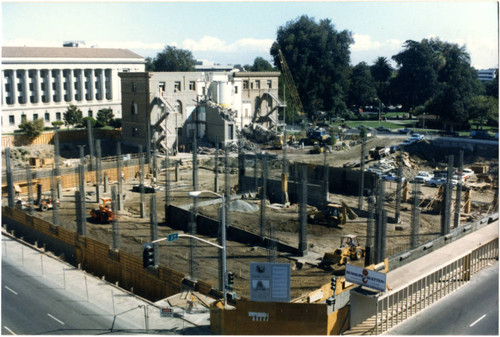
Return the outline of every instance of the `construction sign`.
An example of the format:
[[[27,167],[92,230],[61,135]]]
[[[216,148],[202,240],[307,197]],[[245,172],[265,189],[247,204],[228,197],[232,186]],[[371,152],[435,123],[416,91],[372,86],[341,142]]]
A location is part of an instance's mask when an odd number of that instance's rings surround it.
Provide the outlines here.
[[[291,269],[289,263],[263,263],[250,262],[250,301],[277,302],[290,302],[290,287]]]
[[[345,277],[346,281],[370,288],[381,292],[385,291],[386,287],[386,274],[356,266],[347,263]]]

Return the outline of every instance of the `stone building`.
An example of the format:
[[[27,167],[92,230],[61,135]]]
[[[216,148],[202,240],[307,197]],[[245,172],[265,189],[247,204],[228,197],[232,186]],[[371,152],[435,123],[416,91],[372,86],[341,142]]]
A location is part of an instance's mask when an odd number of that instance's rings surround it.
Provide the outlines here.
[[[121,100],[120,79],[117,73],[145,71],[145,61],[143,57],[125,49],[86,48],[78,47],[63,47],[57,48],[49,47],[2,47],[1,85],[2,107],[1,123],[2,127],[2,133],[14,132],[23,120],[43,119],[46,126],[50,126],[52,121],[63,120],[63,115],[70,104],[76,105],[83,113],[84,117],[88,116],[96,118],[98,110],[105,108],[111,108],[116,119],[121,117]]]
[[[120,74],[122,95],[122,141],[129,145],[142,145],[146,150],[150,149],[151,142],[155,140],[159,149],[177,152],[182,145],[189,147],[194,136],[212,143],[216,141],[223,143],[232,142],[236,140],[238,130],[255,121],[265,120],[268,125],[277,122],[277,107],[283,104],[277,104],[279,73],[246,73],[244,77],[234,72],[130,72]],[[258,81],[263,81],[268,87],[257,88]],[[261,111],[265,112],[267,116],[260,116]]]

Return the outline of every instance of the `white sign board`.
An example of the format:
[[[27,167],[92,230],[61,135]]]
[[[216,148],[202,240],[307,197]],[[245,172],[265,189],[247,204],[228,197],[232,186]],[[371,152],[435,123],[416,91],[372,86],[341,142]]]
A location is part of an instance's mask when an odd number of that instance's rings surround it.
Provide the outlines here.
[[[250,301],[275,302],[290,302],[290,286],[291,268],[289,263],[258,263],[252,262],[250,265]]]
[[[382,292],[386,290],[386,274],[356,266],[348,264],[347,263],[345,277],[346,281],[377,290]]]

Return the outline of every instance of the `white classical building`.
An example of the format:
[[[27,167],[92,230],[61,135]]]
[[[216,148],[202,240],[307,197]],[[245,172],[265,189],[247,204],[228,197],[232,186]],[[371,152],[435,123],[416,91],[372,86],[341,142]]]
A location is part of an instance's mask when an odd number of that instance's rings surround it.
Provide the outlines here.
[[[145,70],[145,61],[143,57],[125,49],[116,49],[69,47],[52,48],[40,47],[2,47],[1,86],[2,110],[1,117],[2,133],[14,132],[23,120],[34,120],[42,118],[46,126],[50,126],[52,121],[63,120],[63,114],[70,104],[75,105],[82,111],[84,117],[88,116],[96,118],[98,110],[105,108],[111,108],[116,118],[121,118],[121,90],[119,72],[141,72]]]

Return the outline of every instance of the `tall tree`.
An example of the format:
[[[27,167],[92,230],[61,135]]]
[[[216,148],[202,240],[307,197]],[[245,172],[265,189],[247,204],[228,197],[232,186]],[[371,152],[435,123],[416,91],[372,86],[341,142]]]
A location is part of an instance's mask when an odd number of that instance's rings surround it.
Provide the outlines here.
[[[97,121],[98,121],[103,125],[105,126],[110,125],[114,117],[114,115],[112,109],[108,108],[104,108],[106,109],[100,109],[97,114]]]
[[[389,80],[393,73],[393,69],[386,57],[378,57],[370,68],[371,74],[376,86],[377,94],[379,98],[384,104],[388,105],[390,100],[390,95],[388,89],[389,84]]]
[[[467,102],[467,106],[470,118],[478,122],[480,129],[489,122],[487,121],[496,121],[498,124],[498,100],[493,97],[489,96],[484,96],[480,95],[472,98]]]
[[[354,42],[351,33],[346,30],[338,33],[329,19],[320,20],[318,24],[314,19],[304,15],[293,21],[288,22],[277,30],[277,45],[273,45],[270,51],[275,65],[282,71],[279,58],[278,46],[282,51],[292,75],[305,110],[310,118],[319,110],[325,111],[331,114],[345,110],[345,98],[348,85],[347,77],[350,58],[349,46]]]
[[[489,96],[491,96],[497,99],[498,101],[498,93],[499,89],[498,84],[498,67],[495,71],[495,78],[491,81],[484,83],[485,90],[485,94]]]
[[[374,102],[377,97],[375,86],[370,70],[370,67],[364,62],[362,62],[353,67],[350,77],[348,95],[348,106],[360,107],[370,105]]]
[[[29,138],[35,138],[41,134],[43,130],[44,126],[44,122],[43,119],[37,119],[33,121],[29,121],[25,120],[18,126]]]
[[[427,45],[411,40],[405,42],[403,51],[393,56],[392,59],[396,61],[398,68],[397,75],[391,81],[391,89],[395,92],[398,99],[397,103],[402,104],[404,109],[411,111],[417,106],[423,105],[426,101],[432,97],[438,84],[436,66],[434,62],[432,49]]]
[[[256,72],[263,71],[270,71],[274,70],[273,66],[266,60],[264,58],[260,57],[256,57],[253,64],[250,68],[250,71]]]
[[[166,46],[164,50],[156,55],[156,57],[152,61],[152,70],[157,71],[194,71],[196,62],[192,54],[189,50],[178,49],[172,46]]]

